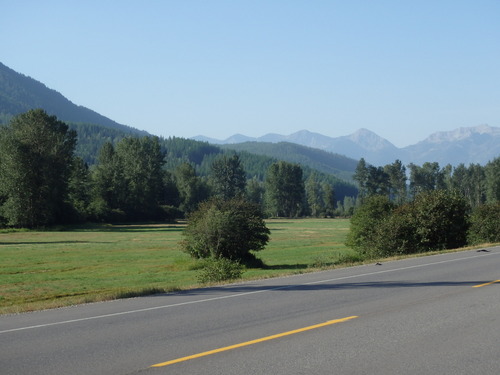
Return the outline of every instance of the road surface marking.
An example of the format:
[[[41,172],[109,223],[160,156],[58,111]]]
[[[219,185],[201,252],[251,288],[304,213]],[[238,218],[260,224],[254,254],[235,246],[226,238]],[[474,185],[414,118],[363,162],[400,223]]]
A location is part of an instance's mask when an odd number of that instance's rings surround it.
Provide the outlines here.
[[[495,283],[500,283],[500,280],[496,280],[482,284],[473,286],[475,288],[477,288],[485,286],[491,285]]]
[[[150,367],[162,367],[189,360],[206,356],[247,346],[291,335],[331,325],[338,323],[345,322],[358,317],[359,316],[351,316],[345,318],[333,320],[318,324],[294,330],[270,336],[241,343],[208,351],[184,357],[156,364]]]
[[[0,330],[0,334],[47,327],[86,321],[139,313],[188,305],[226,299],[273,291],[290,289],[301,285],[305,286],[310,285],[316,285],[331,282],[357,278],[361,277],[395,272],[403,270],[421,268],[434,265],[450,263],[465,260],[487,256],[495,255],[499,255],[500,253],[495,252],[490,253],[464,257],[459,258],[408,266],[392,269],[339,277],[311,282],[273,287],[262,287],[262,289],[252,291],[214,297],[191,301],[177,303],[124,311],[119,312],[74,319],[21,327],[9,329]]]

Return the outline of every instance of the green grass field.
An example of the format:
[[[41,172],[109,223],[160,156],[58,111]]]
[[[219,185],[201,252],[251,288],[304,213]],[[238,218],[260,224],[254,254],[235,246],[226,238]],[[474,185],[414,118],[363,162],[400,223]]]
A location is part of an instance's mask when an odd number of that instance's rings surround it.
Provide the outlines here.
[[[199,262],[181,251],[179,243],[182,239],[183,224],[152,224],[148,225],[107,225],[47,231],[24,231],[0,232],[0,313],[10,313],[58,307],[68,305],[198,287],[197,280],[200,266]],[[356,261],[356,254],[344,245],[350,221],[342,219],[302,219],[298,220],[269,220],[267,224],[271,231],[271,239],[267,247],[258,254],[267,267],[256,269],[246,269],[242,279],[264,278],[319,269]]]

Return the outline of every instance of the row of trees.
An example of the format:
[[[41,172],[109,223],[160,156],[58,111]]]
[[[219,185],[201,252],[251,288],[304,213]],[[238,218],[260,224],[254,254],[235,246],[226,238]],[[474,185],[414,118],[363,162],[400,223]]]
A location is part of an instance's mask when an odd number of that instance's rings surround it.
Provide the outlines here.
[[[248,180],[239,156],[235,154],[220,154],[212,160],[208,177],[200,177],[191,163],[183,163],[172,169],[167,169],[168,157],[174,158],[177,150],[164,150],[159,139],[155,137],[125,137],[115,144],[107,142],[102,145],[94,165],[90,167],[81,159],[75,156],[77,133],[54,116],[49,116],[42,110],[31,110],[12,119],[9,125],[0,128],[0,221],[3,225],[19,227],[35,227],[79,221],[138,221],[167,219],[195,211],[200,203],[213,196],[226,200],[230,198],[243,198],[260,206],[268,215],[291,217],[307,215],[333,215],[335,197],[333,185],[313,173],[305,181],[301,166],[281,161],[269,165],[264,182],[256,178]]]
[[[393,203],[400,204],[410,201],[420,193],[436,190],[453,190],[459,192],[473,208],[483,204],[495,202],[500,200],[500,156],[483,166],[476,164],[472,164],[467,167],[463,163],[453,168],[450,164],[441,168],[437,162],[426,162],[421,167],[412,163],[408,165],[408,170],[399,160],[381,167],[377,167],[370,165],[361,159],[355,171],[354,178],[359,186],[359,199],[375,195],[387,196]]]
[[[380,168],[369,165],[362,159],[359,163],[354,177],[360,185],[359,205],[356,209],[352,218],[347,244],[367,256],[384,256],[461,247],[469,243],[500,242],[500,157],[483,166],[473,164],[467,167],[462,164],[454,168],[449,165],[441,169],[437,163],[425,163],[421,166],[409,164],[409,184],[405,167],[399,160]]]

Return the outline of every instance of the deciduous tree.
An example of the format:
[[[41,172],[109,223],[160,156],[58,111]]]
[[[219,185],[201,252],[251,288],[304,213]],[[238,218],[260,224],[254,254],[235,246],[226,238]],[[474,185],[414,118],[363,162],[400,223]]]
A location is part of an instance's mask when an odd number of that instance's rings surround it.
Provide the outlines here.
[[[72,161],[76,142],[76,133],[69,129],[67,125],[39,108],[17,116],[12,119],[9,125],[1,128],[0,135],[0,194],[6,199],[1,206],[1,213],[6,219],[8,225],[19,227],[35,227],[57,223],[63,216]]]
[[[228,200],[234,198],[243,196],[245,192],[246,180],[246,175],[238,155],[235,154],[231,156],[222,155],[215,159],[211,166],[213,190],[216,196],[224,200]]]
[[[188,213],[195,211],[199,203],[207,199],[208,197],[208,189],[204,182],[196,174],[194,167],[188,163],[183,163],[174,171],[174,175],[181,202],[179,207],[183,212]]]
[[[397,204],[403,204],[407,199],[407,182],[406,169],[400,160],[396,160],[394,163],[386,165],[384,168],[384,172],[388,175],[389,188],[389,198]]]
[[[486,181],[485,179],[487,200],[490,203],[500,202],[500,157],[498,157],[488,163],[485,167],[485,173]]]
[[[271,216],[282,217],[295,217],[299,215],[301,211],[305,193],[302,168],[298,165],[282,161],[271,164],[266,175],[266,202],[267,208]]]

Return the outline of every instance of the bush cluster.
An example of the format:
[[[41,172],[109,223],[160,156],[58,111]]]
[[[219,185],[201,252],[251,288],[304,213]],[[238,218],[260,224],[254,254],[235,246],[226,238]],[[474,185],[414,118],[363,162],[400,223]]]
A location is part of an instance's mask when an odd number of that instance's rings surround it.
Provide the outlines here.
[[[351,230],[346,243],[364,255],[370,257],[386,256],[455,248],[461,247],[467,244],[467,233],[470,225],[469,216],[470,208],[463,196],[442,189],[419,194],[414,201],[400,206],[394,206],[385,196],[374,196],[367,198],[363,205],[355,212],[351,222]]]
[[[471,216],[471,224],[468,235],[468,239],[471,244],[488,243],[496,243],[500,242],[500,202],[490,204],[486,204],[478,207]]]

